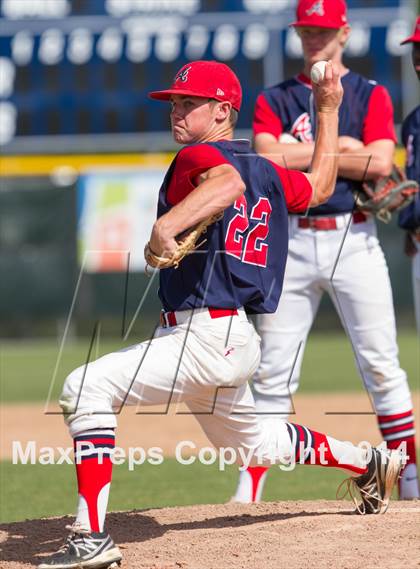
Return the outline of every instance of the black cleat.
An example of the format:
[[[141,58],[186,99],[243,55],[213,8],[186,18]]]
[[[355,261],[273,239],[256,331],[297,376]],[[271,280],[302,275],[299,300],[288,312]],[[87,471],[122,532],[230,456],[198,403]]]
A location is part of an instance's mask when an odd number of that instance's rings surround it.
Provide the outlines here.
[[[393,488],[398,479],[403,463],[403,457],[396,450],[390,451],[372,448],[372,457],[367,465],[368,469],[366,473],[358,477],[352,477],[346,480],[347,484],[347,491],[352,498],[356,506],[356,513],[363,515],[368,514],[381,514],[385,513],[388,507]],[[356,488],[361,500],[359,504],[353,492]]]

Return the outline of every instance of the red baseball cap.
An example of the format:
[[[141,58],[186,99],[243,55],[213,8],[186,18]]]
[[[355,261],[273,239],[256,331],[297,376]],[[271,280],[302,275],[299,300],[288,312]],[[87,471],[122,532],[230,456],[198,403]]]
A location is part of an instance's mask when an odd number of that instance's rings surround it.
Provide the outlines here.
[[[193,61],[183,66],[177,73],[170,89],[150,92],[149,97],[153,99],[164,100],[170,100],[171,95],[187,95],[215,99],[222,102],[227,101],[231,103],[233,108],[239,111],[241,106],[242,98],[242,89],[239,80],[233,71],[225,64],[215,61]]]
[[[402,41],[401,44],[402,45],[409,43],[416,43],[420,42],[420,16],[418,16],[416,22],[413,34],[409,37]]]
[[[338,29],[344,26],[348,23],[346,14],[347,10],[347,6],[345,0],[299,0],[296,11],[297,20],[289,25],[296,27],[318,27],[323,28]]]

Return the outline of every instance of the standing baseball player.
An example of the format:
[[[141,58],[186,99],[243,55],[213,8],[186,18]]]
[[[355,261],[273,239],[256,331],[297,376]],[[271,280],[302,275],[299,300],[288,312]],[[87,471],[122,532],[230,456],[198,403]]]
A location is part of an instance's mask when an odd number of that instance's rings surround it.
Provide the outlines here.
[[[418,193],[415,200],[404,210],[399,214],[399,224],[403,229],[407,230],[406,239],[405,250],[408,256],[412,258],[412,277],[417,329],[420,335],[420,197]],[[416,180],[420,185],[420,104],[406,117],[403,123],[402,130],[402,140],[406,150],[406,173],[408,178]],[[413,34],[402,42],[402,44],[412,43],[412,57],[414,68],[420,80],[420,16],[418,16]]]
[[[147,261],[159,265],[179,258],[177,237],[193,226],[223,212],[224,216],[207,227],[206,241],[174,267],[161,269],[159,295],[163,305],[162,324],[152,339],[101,358],[72,372],[66,380],[60,402],[75,445],[79,502],[76,519],[66,543],[60,551],[40,564],[39,568],[106,567],[121,560],[121,555],[104,526],[112,469],[110,454],[114,445],[115,411],[125,403],[132,405],[152,405],[173,402],[186,402],[215,447],[228,446],[239,456],[239,451],[250,453],[253,463],[292,463],[296,461],[339,467],[352,473],[350,481],[360,491],[361,501],[357,509],[361,513],[379,514],[385,511],[401,466],[401,454],[373,449],[368,462],[365,450],[302,427],[276,419],[260,424],[255,413],[254,400],[247,382],[260,364],[260,339],[244,312],[273,312],[278,305],[287,253],[287,211],[303,211],[326,200],[334,187],[337,169],[338,113],[342,92],[338,69],[329,61],[323,81],[314,89],[318,128],[310,174],[285,170],[252,152],[248,141],[233,140],[233,129],[241,103],[241,86],[236,76],[225,64],[209,61],[196,61],[186,65],[178,72],[170,89],[151,93],[150,97],[171,102],[171,125],[175,142],[184,145],[170,166],[159,193],[158,214],[146,252]]]
[[[399,365],[392,294],[386,261],[377,238],[374,219],[354,210],[354,193],[362,191],[361,181],[389,174],[392,168],[395,142],[392,101],[385,88],[353,72],[344,66],[341,56],[350,33],[344,0],[300,0],[297,6],[297,20],[292,24],[302,43],[304,62],[302,73],[262,92],[257,99],[253,126],[256,151],[271,158],[276,164],[305,171],[309,168],[314,150],[314,141],[318,131],[316,100],[309,76],[312,65],[318,61],[331,59],[336,65],[342,80],[344,96],[339,115],[339,159],[337,184],[332,197],[323,205],[310,209],[307,216],[296,215],[293,211],[289,217],[289,251],[282,295],[276,314],[257,315],[256,324],[262,340],[262,360],[254,379],[254,393],[257,411],[268,418],[276,414],[286,419],[292,409],[291,396],[297,389],[306,340],[324,292],[330,295],[351,342],[360,374],[371,399],[381,433],[389,448],[397,448],[404,442],[409,458],[398,487],[401,499],[418,498],[414,420],[411,397],[406,375]],[[242,472],[233,501],[248,502],[260,500],[268,468],[260,467]],[[283,143],[284,138],[295,143]]]

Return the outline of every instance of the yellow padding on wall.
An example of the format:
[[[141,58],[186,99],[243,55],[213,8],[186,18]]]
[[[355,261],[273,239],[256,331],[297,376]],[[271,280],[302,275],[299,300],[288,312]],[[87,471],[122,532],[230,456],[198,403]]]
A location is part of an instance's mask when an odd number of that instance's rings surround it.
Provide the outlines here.
[[[165,153],[157,153],[153,154],[113,154],[91,155],[60,155],[18,156],[4,156],[0,158],[0,172],[1,176],[47,176],[54,172],[57,168],[68,167],[80,172],[98,168],[106,168],[167,167],[175,155]]]
[[[23,156],[5,156],[0,158],[0,176],[47,176],[51,174],[58,168],[67,167],[75,169],[79,173],[92,169],[101,168],[106,168],[167,167],[173,158],[174,154],[166,153],[159,153],[145,154],[112,154],[90,155],[55,155]],[[403,167],[405,162],[405,149],[400,147],[396,149],[395,161],[397,165]]]

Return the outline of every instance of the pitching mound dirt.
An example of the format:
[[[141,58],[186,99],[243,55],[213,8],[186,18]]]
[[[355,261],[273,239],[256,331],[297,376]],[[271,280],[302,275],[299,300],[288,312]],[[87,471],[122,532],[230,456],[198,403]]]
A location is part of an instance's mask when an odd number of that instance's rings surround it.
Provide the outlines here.
[[[350,502],[308,501],[246,505],[228,504],[113,513],[108,516],[108,529],[123,552],[122,569],[311,569],[380,569],[418,568],[420,556],[419,542],[420,502],[394,502],[385,516],[353,516]],[[72,521],[68,518],[53,518],[0,525],[1,569],[20,569],[34,566],[47,554],[56,550],[61,544],[66,533],[65,525]]]

